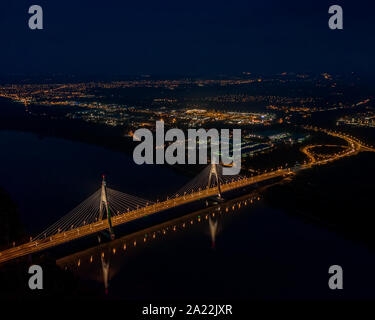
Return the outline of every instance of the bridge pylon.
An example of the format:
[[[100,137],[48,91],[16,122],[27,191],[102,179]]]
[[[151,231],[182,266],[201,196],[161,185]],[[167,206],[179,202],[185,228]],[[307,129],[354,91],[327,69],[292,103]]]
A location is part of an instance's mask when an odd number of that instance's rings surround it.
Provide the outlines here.
[[[208,184],[208,188],[212,187],[211,186],[212,179],[213,175],[216,179],[218,192],[218,197],[221,198],[222,198],[221,193],[221,189],[219,177],[218,172],[217,164],[212,163],[211,166],[209,174]]]
[[[107,191],[106,186],[105,175],[103,175],[102,178],[101,196],[100,200],[99,213],[99,220],[100,220],[104,219],[103,218],[105,212],[107,217],[108,222],[110,235],[112,240],[116,237],[113,231],[112,220],[111,214],[108,202]]]

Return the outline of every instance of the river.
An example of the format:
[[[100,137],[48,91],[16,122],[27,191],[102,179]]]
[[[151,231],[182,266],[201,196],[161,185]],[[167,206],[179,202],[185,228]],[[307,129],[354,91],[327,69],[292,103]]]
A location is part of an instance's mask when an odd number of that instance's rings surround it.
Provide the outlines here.
[[[316,225],[309,224],[280,210],[268,207],[256,194],[242,197],[216,207],[209,208],[123,237],[112,242],[64,257],[58,261],[58,265],[85,281],[93,295],[104,295],[103,261],[109,263],[108,286],[108,297],[132,299],[160,299],[165,298],[212,299],[216,298],[227,299],[272,298],[276,299],[341,298],[374,298],[375,278],[375,254],[369,249]],[[12,131],[0,131],[1,164],[0,168],[1,186],[7,190],[19,207],[22,221],[30,234],[36,234],[55,221],[100,187],[102,173],[106,174],[111,188],[141,197],[153,199],[162,192],[171,193],[186,182],[187,178],[165,167],[135,165],[130,156],[95,146],[49,137],[40,137],[32,133]],[[328,287],[328,267],[337,264],[343,267],[344,273],[344,290],[331,291]],[[209,220],[211,225],[217,222],[216,242],[213,248]]]

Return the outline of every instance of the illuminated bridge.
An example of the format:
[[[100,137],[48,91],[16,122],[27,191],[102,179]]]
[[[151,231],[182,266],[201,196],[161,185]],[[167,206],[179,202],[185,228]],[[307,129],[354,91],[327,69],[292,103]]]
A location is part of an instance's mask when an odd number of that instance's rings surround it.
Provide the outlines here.
[[[281,169],[249,178],[240,176],[228,176],[222,175],[222,167],[218,165],[209,165],[197,176],[172,196],[163,201],[152,202],[111,189],[107,187],[104,177],[101,188],[89,197],[70,212],[44,231],[26,243],[0,252],[0,263],[49,248],[105,230],[109,230],[112,238],[114,237],[114,227],[152,214],[210,197],[216,197],[220,198],[223,193],[273,178],[292,174],[291,169]]]
[[[345,139],[348,145],[343,152],[318,161],[310,152],[309,146],[301,150],[310,159],[307,163],[289,168],[281,168],[252,177],[234,176],[223,176],[221,165],[210,165],[175,194],[163,201],[152,202],[111,189],[107,188],[104,176],[101,188],[66,215],[37,236],[28,242],[0,252],[0,263],[40,251],[105,230],[109,232],[114,239],[113,227],[147,216],[192,202],[211,197],[221,198],[222,193],[234,190],[263,181],[292,174],[296,171],[316,165],[324,164],[348,156],[354,155],[362,151],[375,151],[372,147],[363,144],[355,138],[338,133],[311,127],[306,129],[325,132],[327,134]]]

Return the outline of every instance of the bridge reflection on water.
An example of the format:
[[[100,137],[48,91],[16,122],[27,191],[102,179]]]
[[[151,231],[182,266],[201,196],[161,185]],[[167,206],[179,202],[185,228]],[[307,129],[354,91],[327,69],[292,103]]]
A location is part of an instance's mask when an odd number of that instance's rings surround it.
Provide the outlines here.
[[[109,283],[122,269],[131,256],[138,254],[147,247],[167,241],[172,241],[176,234],[181,233],[196,232],[203,233],[206,238],[206,247],[214,249],[215,237],[222,231],[224,219],[242,208],[254,206],[256,202],[261,200],[259,193],[253,193],[210,207],[195,212],[142,230],[122,237],[118,239],[111,241],[65,257],[57,260],[57,265],[66,271],[70,271],[85,279],[92,280],[103,283],[103,289],[107,294]]]

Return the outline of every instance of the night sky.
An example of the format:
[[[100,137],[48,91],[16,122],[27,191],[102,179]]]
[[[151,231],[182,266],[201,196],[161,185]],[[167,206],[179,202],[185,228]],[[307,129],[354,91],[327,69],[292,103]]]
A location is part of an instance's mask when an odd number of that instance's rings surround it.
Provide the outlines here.
[[[375,54],[375,5],[368,1],[318,1],[303,0],[297,1],[283,0],[241,1],[206,1],[180,0],[166,1],[62,0],[37,0],[29,1],[1,0],[0,5],[0,77],[14,74],[33,75],[56,73],[83,75],[101,74],[106,75],[171,74],[213,74],[247,72],[275,73],[286,71],[309,72],[357,72],[375,74],[374,58]],[[342,5],[344,12],[344,30],[331,31],[328,27],[328,7],[334,4]],[[41,5],[44,11],[44,30],[29,30],[28,25],[28,7],[34,4]]]

